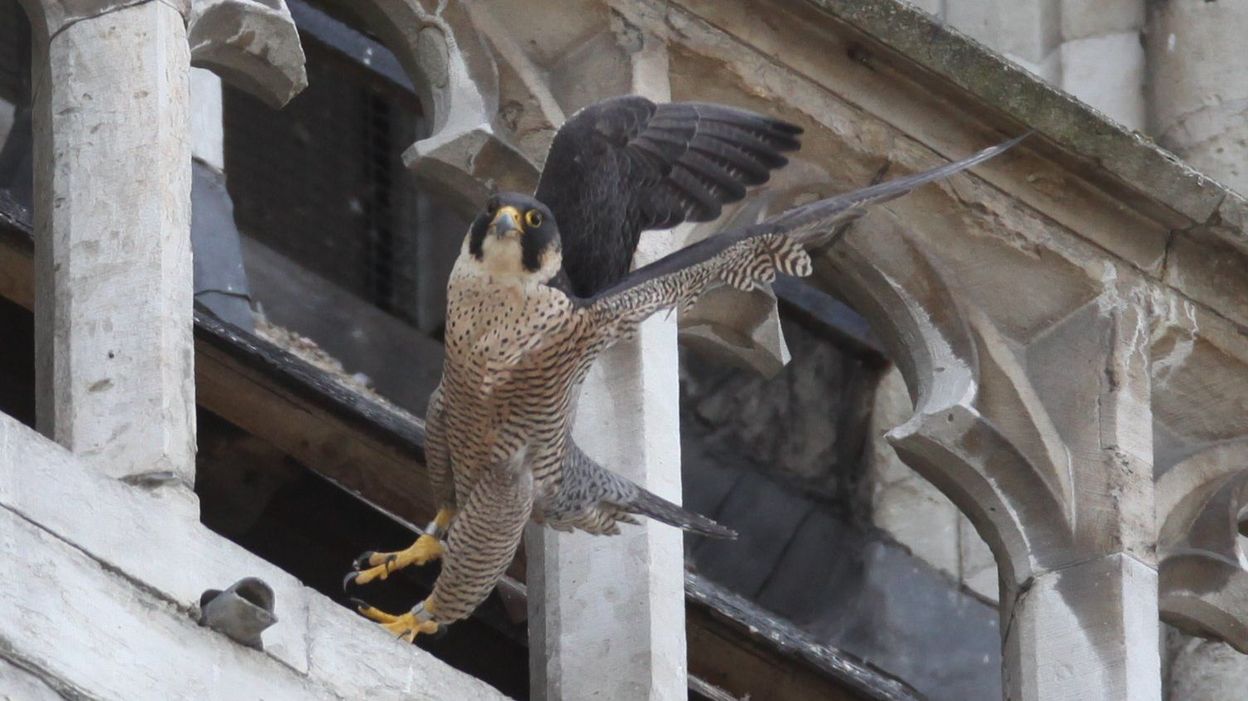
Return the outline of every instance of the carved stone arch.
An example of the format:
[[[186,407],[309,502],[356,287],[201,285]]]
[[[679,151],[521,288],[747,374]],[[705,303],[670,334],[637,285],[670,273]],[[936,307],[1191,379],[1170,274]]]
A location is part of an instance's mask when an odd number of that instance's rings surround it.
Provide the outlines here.
[[[1241,652],[1248,653],[1248,562],[1238,529],[1248,505],[1248,444],[1241,440],[1208,448],[1180,462],[1162,475],[1157,482],[1157,514],[1159,530],[1159,601],[1162,619],[1188,633],[1223,640]]]
[[[913,417],[887,434],[900,457],[950,498],[968,517],[995,554],[1001,575],[1017,586],[1069,556],[1073,546],[1073,492],[1069,457],[1056,441],[1048,415],[1031,388],[1017,359],[1007,352],[1000,333],[988,318],[957,296],[937,264],[897,216],[883,209],[871,212],[816,262],[816,282],[844,299],[867,318],[905,378],[915,406]]]

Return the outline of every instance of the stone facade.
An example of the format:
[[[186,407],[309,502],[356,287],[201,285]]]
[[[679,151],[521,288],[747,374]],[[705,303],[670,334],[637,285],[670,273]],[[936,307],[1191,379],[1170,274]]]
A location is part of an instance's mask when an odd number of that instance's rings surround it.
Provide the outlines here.
[[[417,84],[431,131],[404,152],[425,190],[466,213],[492,188],[530,189],[555,126],[584,104],[616,92],[727,102],[783,116],[806,128],[804,151],[762,194],[727,213],[739,222],[827,193],[956,158],[1031,127],[1036,134],[1011,154],[870,213],[818,259],[812,285],[855,308],[895,367],[873,392],[867,470],[844,482],[811,471],[836,450],[826,442],[756,441],[761,456],[827,494],[848,490],[867,500],[874,523],[999,610],[1003,685],[1006,699],[1140,699],[1183,698],[1239,698],[1248,664],[1225,644],[1245,649],[1245,565],[1237,522],[1245,504],[1242,419],[1248,371],[1245,199],[1125,128],[1145,128],[1195,166],[1241,190],[1245,72],[1208,55],[1234,52],[1244,11],[1233,3],[945,0],[925,3],[928,14],[895,0],[569,0],[559,3],[372,0],[354,7]],[[497,692],[381,635],[272,566],[202,528],[195,517],[189,189],[191,159],[220,168],[216,142],[191,118],[193,94],[213,88],[189,77],[192,62],[278,106],[303,85],[302,53],[284,1],[41,2],[25,1],[35,33],[38,433],[0,416],[0,511],[5,557],[20,573],[0,586],[0,681],[10,695],[133,698],[143,694],[235,697],[262,689],[266,698],[489,697]],[[612,544],[538,533],[529,539],[534,696],[577,699],[604,687],[617,699],[686,696],[681,549],[675,534],[647,526]],[[679,493],[676,323],[660,320],[598,367],[582,410],[586,447],[668,497]],[[774,296],[727,294],[689,311],[679,336],[773,373],[787,356]],[[277,590],[278,620],[261,653],[194,625],[191,615],[200,592],[257,574]],[[714,231],[705,225],[645,241],[646,257]],[[775,407],[757,403],[744,427],[779,429]],[[1161,621],[1227,644],[1169,635],[1163,676]],[[24,281],[0,276],[0,293],[30,302]],[[946,22],[990,43],[1023,69],[944,27]],[[581,613],[607,596],[620,605],[592,617]],[[703,410],[729,424],[731,413],[707,400]]]

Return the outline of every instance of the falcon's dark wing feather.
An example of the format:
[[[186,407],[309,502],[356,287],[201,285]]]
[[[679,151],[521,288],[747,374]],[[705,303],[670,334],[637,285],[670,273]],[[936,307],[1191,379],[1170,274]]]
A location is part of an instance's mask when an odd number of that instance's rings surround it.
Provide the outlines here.
[[[788,163],[782,153],[799,149],[800,127],[743,110],[707,103],[670,103],[658,105],[643,97],[629,96],[602,101],[579,112],[565,123],[554,139],[535,196],[553,212],[562,238],[564,266],[573,291],[582,297],[590,295],[626,275],[642,230],[672,227],[685,221],[708,221],[720,215],[722,205],[743,199],[747,187],[765,182],[772,170]]]
[[[723,284],[747,290],[774,280],[776,272],[805,277],[811,272],[811,261],[805,250],[825,244],[834,236],[838,224],[861,216],[867,206],[896,198],[926,183],[942,179],[996,156],[1022,140],[1026,135],[984,150],[968,158],[929,170],[795,208],[760,224],[716,234],[635,271],[617,284],[577,303],[594,318],[593,328],[607,341],[630,335],[642,321],[660,310],[690,304],[707,290]]]

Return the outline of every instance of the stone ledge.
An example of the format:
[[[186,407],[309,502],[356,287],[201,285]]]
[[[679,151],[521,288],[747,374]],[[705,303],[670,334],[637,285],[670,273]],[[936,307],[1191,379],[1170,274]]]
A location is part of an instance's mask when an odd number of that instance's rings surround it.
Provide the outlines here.
[[[0,414],[0,521],[22,525],[33,550],[18,546],[6,560],[31,571],[29,577],[8,577],[15,592],[0,583],[0,609],[42,599],[68,602],[84,593],[40,594],[38,587],[56,588],[62,561],[68,569],[64,577],[101,583],[88,589],[123,620],[132,615],[129,600],[160,621],[172,644],[153,650],[150,659],[167,661],[177,647],[200,645],[191,661],[224,659],[220,646],[238,649],[228,659],[256,670],[284,669],[291,681],[283,689],[301,692],[276,698],[405,696],[421,688],[443,698],[506,698],[482,682],[450,668],[417,648],[394,641],[376,627],[303,585],[289,575],[198,524],[194,499],[179,488],[142,491],[89,471],[70,453],[7,416]],[[206,588],[222,588],[244,576],[259,576],[276,591],[278,624],[265,633],[266,651],[262,656],[220,638],[213,644],[192,642],[202,636],[218,637],[196,626],[189,614]],[[68,626],[52,612],[33,617],[23,608],[30,630],[9,630],[0,622],[0,635],[21,654],[35,654],[41,647],[28,648],[27,637],[35,628],[49,640],[59,640],[60,629],[99,619],[99,614],[72,616]],[[189,683],[200,665],[176,670],[168,684]],[[87,678],[83,688],[110,688],[101,680]],[[49,558],[36,553],[50,548],[61,554]],[[2,615],[3,621],[18,620],[18,616]]]
[[[1142,134],[1128,130],[1086,104],[1037,78],[1033,74],[907,3],[896,0],[802,0],[900,55],[923,71],[930,72],[1022,124],[1029,127],[1127,189],[1185,218],[1188,226],[1215,225],[1228,219],[1227,212],[1242,212],[1245,208],[1244,197],[1192,168]],[[1241,250],[1248,250],[1248,238],[1242,229],[1218,227],[1218,236]]]

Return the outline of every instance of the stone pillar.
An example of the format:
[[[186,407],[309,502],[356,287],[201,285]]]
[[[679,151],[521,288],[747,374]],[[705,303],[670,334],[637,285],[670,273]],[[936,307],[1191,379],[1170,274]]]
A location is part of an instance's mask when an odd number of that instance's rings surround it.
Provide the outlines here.
[[[1244,51],[1244,37],[1248,32],[1248,4],[1241,2],[1210,2],[1203,0],[1172,0],[1162,3],[1153,3],[1147,35],[1147,53],[1150,66],[1149,104],[1150,130],[1159,143],[1189,161],[1192,165],[1242,193],[1248,192],[1248,51]]]
[[[41,431],[115,478],[167,471],[187,486],[193,484],[195,443],[190,239],[190,149],[187,112],[189,57],[184,16],[172,3],[151,1],[134,4],[103,3],[92,13],[81,2],[72,8],[83,15],[67,19],[51,10],[36,47],[34,70],[36,205],[38,425]]]
[[[1080,701],[1086,699],[1128,699],[1132,701],[1161,701],[1160,660],[1158,646],[1157,571],[1129,555],[1115,554],[1039,575],[1030,582],[1028,589],[1016,592],[1010,609],[1003,608],[1003,681],[1008,701]]]
[[[623,526],[621,535],[607,538],[531,527],[526,537],[532,696],[549,701],[592,699],[630,701],[687,699],[682,536],[676,529],[646,520],[643,526]],[[609,350],[591,370],[581,398],[574,436],[590,457],[677,504],[681,493],[676,321],[657,316],[643,324],[637,339]],[[631,52],[634,91],[656,100],[669,100],[666,48],[648,37]],[[666,253],[679,236],[646,234],[638,264]]]
[[[1027,534],[1033,572],[1023,581],[1005,579],[1001,597],[1004,679],[1006,699],[1036,701],[1091,699],[1130,699],[1134,701],[1161,701],[1155,522],[1148,301],[1141,288],[1116,281],[1118,272],[1106,271],[1107,287],[1097,301],[1058,324],[1028,348],[1027,369],[1039,398],[1052,412],[1052,423],[1064,440],[1072,476],[1070,541],[1048,543],[1038,528]]]
[[[224,173],[223,88],[221,79],[209,70],[201,68],[192,68],[190,72],[190,135],[192,158],[220,173]]]

